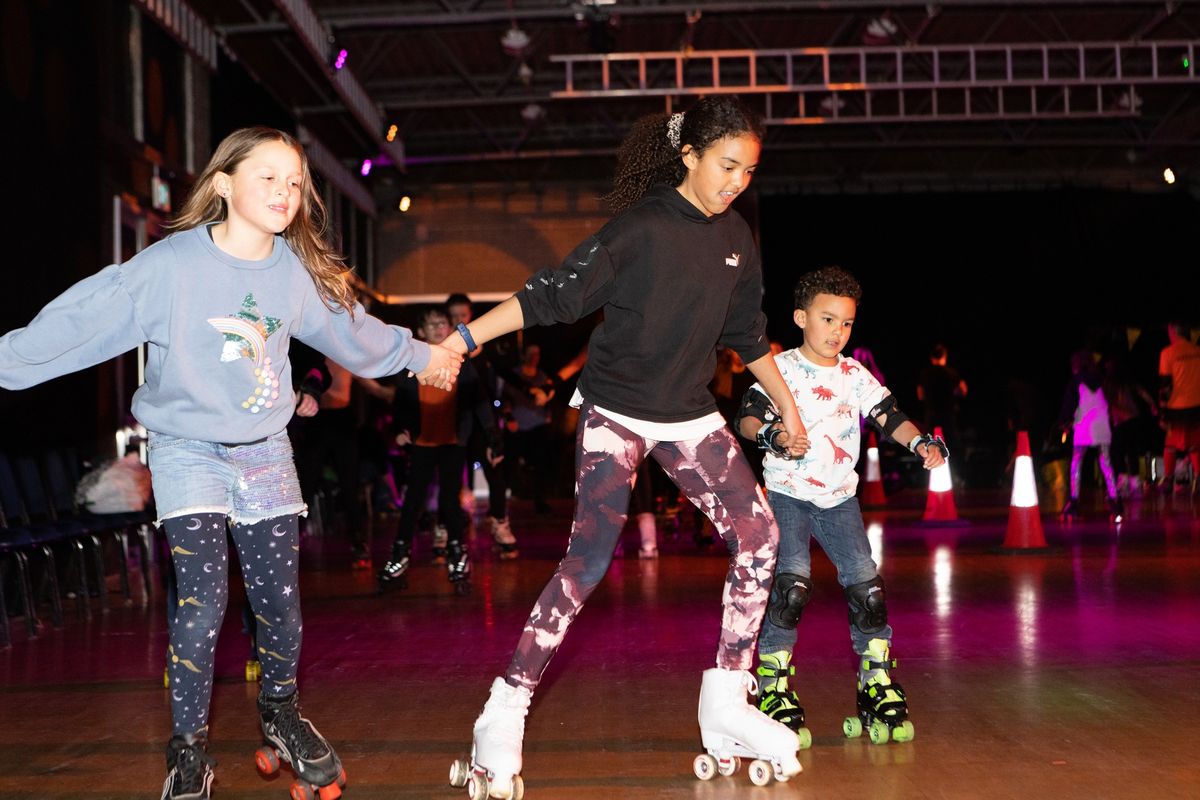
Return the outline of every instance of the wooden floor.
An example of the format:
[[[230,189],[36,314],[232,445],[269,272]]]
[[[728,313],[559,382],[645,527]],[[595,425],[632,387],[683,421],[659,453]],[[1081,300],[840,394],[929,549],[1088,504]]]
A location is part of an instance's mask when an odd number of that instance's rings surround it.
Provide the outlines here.
[[[1119,529],[1098,514],[1068,528],[1046,517],[1049,554],[1011,556],[993,552],[1004,538],[1005,497],[962,498],[959,504],[967,526],[921,527],[911,509],[871,515],[871,532],[888,586],[899,678],[909,696],[916,741],[882,746],[842,737],[841,719],[853,710],[853,670],[843,601],[828,560],[815,557],[816,599],[805,612],[797,654],[800,690],[815,741],[800,757],[805,771],[788,783],[755,788],[744,773],[701,783],[690,768],[700,745],[695,715],[700,673],[713,662],[725,557],[692,543],[690,517],[656,562],[619,558],[573,628],[536,696],[527,725],[524,774],[529,798],[1053,798],[1200,797],[1196,680],[1200,659],[1200,522],[1193,498],[1177,496],[1138,503]],[[306,540],[304,582],[305,639],[300,681],[303,709],[340,752],[349,776],[348,798],[463,798],[466,792],[447,785],[448,765],[468,749],[471,729],[492,678],[505,666],[532,601],[561,555],[568,529],[569,503],[561,501],[547,518],[513,511],[523,556],[515,562],[496,562],[480,536],[474,593],[456,598],[441,569],[428,564],[428,538],[420,539],[411,588],[379,598],[369,573],[353,572],[339,540]],[[15,619],[13,647],[0,652],[0,798],[155,798],[160,792],[169,727],[168,695],[160,683],[166,642],[162,596],[125,608],[114,593],[112,610],[84,622],[67,613],[67,625],[29,641]],[[220,641],[211,731],[219,798],[287,797],[287,779],[265,781],[254,770],[256,686],[243,679],[247,643],[233,602]],[[376,558],[384,552],[387,521],[379,523]]]

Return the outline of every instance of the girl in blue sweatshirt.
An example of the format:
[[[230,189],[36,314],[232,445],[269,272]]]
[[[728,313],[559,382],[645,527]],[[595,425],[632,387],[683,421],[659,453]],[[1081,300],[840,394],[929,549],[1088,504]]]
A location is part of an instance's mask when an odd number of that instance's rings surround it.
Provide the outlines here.
[[[206,751],[215,644],[227,603],[227,524],[236,546],[248,598],[258,623],[257,646],[264,676],[258,705],[265,745],[259,766],[270,767],[276,755],[291,764],[296,775],[325,798],[336,797],[345,775],[336,753],[297,709],[296,678],[302,631],[298,589],[298,517],[305,511],[285,427],[297,407],[287,357],[290,338],[297,338],[360,376],[375,377],[410,369],[423,382],[449,388],[462,358],[448,350],[416,341],[407,329],[387,325],[366,314],[347,282],[344,261],[325,241],[326,215],[301,145],[286,133],[262,127],[238,130],[221,142],[173,226],[176,232],[130,259],[79,282],[45,307],[29,325],[0,337],[0,387],[20,389],[94,365],[148,342],[145,382],[133,396],[133,414],[149,431],[148,453],[157,513],[172,552],[179,600],[170,629],[168,672],[173,723],[162,798],[208,799],[215,764]]]

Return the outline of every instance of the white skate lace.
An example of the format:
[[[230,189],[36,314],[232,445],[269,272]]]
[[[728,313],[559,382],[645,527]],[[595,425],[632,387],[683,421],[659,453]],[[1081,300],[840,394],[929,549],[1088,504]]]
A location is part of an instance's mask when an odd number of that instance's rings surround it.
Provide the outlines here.
[[[489,736],[509,743],[513,742],[520,744],[523,739],[524,729],[527,707],[516,698],[507,698],[501,697],[494,701],[490,700],[485,705],[481,721],[484,728],[488,730]]]
[[[200,743],[189,745],[185,744],[177,748],[174,769],[179,778],[172,790],[172,796],[194,794],[202,788],[205,774],[213,768],[216,764],[215,760],[209,755]]]
[[[318,759],[328,754],[329,750],[328,744],[315,732],[310,723],[300,717],[297,708],[293,705],[286,705],[281,708],[271,724],[279,736],[287,745],[294,757],[309,760]]]

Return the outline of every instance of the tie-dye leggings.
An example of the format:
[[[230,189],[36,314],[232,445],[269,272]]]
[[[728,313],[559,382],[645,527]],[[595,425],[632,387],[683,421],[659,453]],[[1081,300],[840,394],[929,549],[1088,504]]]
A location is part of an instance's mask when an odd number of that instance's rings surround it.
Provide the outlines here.
[[[162,520],[175,567],[177,602],[169,628],[168,670],[174,735],[196,733],[206,728],[212,689],[215,646],[228,601],[226,516],[219,513],[199,513]],[[299,552],[298,516],[288,515],[229,527],[237,549],[247,598],[257,622],[257,649],[262,672],[262,696],[286,697],[294,692],[301,641],[301,620],[298,586]]]
[[[607,571],[627,515],[632,481],[643,459],[650,454],[695,505],[707,513],[731,553],[723,596],[723,617],[715,664],[726,669],[749,669],[768,596],[776,555],[778,533],[774,517],[733,434],[725,427],[695,441],[657,442],[639,436],[585,404],[581,410],[576,447],[576,496],[575,515],[566,555],[539,597],[531,613],[505,676],[508,683],[534,690],[571,623]]]

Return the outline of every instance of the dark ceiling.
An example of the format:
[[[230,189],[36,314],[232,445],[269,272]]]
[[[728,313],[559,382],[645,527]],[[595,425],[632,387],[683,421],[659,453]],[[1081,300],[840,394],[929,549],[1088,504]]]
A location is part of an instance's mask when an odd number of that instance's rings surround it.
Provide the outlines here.
[[[1186,185],[1200,182],[1200,4],[1180,2],[811,2],[487,0],[390,1],[353,0],[212,0],[200,7],[228,50],[319,139],[348,164],[379,155],[386,128],[394,124],[404,149],[404,181],[412,183],[588,180],[609,174],[616,146],[632,120],[643,113],[686,107],[692,96],[712,89],[712,66],[716,57],[722,90],[739,91],[769,118],[760,185],[775,191],[842,191],[1055,185],[1115,185],[1151,190],[1162,185],[1162,168],[1171,166]],[[295,9],[308,5],[335,50],[346,49],[348,73],[382,121],[381,131],[368,131],[362,114],[351,113],[330,69],[297,34]],[[597,61],[573,64],[576,96],[568,97],[566,57],[591,57],[607,52],[613,60],[607,89]]]

